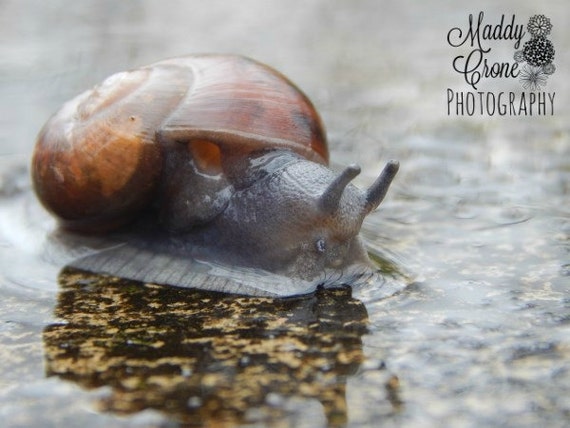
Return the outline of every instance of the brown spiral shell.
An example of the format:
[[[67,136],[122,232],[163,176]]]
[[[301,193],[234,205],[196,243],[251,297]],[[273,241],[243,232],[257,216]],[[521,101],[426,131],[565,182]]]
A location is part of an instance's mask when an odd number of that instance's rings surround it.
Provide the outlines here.
[[[196,164],[207,170],[209,166],[222,164],[222,157],[228,154],[246,156],[253,152],[266,149],[281,149],[296,152],[307,159],[324,164],[328,164],[328,152],[325,134],[320,118],[308,98],[281,74],[267,66],[243,57],[227,55],[193,55],[165,60],[135,70],[118,73],[68,102],[48,121],[39,134],[32,162],[32,177],[36,192],[45,207],[58,217],[63,226],[75,230],[90,231],[114,228],[129,221],[157,198],[161,180],[177,180],[163,175],[165,151],[172,142],[185,144]]]

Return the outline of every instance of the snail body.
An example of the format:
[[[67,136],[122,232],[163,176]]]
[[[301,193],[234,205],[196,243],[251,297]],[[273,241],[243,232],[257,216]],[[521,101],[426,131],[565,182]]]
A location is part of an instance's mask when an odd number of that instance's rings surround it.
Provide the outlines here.
[[[314,281],[327,269],[342,270],[352,265],[370,263],[358,235],[364,217],[380,204],[398,168],[397,162],[390,162],[370,189],[363,192],[349,182],[360,172],[353,164],[337,175],[327,167],[329,155],[324,128],[318,114],[307,97],[279,72],[245,57],[226,55],[196,55],[170,59],[131,71],[116,74],[65,104],[46,124],[39,134],[32,161],[32,179],[37,196],[47,210],[57,218],[62,228],[76,233],[107,235],[129,230],[132,242],[145,242],[142,246],[179,257],[190,256],[258,269],[305,281]],[[143,281],[155,278],[134,267],[119,275]],[[101,263],[100,271],[116,275],[120,273],[109,264]],[[115,258],[134,257],[115,253]]]

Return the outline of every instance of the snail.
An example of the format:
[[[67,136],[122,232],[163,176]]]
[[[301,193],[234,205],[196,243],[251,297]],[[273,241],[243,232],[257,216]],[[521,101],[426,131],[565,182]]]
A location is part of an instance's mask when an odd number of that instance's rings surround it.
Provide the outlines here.
[[[40,130],[32,160],[32,179],[37,198],[58,221],[61,228],[75,236],[119,236],[120,245],[110,246],[108,253],[84,264],[88,269],[137,280],[249,294],[289,295],[311,292],[327,272],[348,272],[351,266],[372,266],[358,234],[365,216],[378,207],[398,170],[398,162],[389,161],[375,182],[364,192],[350,182],[361,170],[353,164],[336,174],[328,167],[329,155],[324,127],[311,101],[281,73],[252,59],[231,55],[192,55],[164,60],[135,70],[118,73],[63,105]],[[230,266],[229,272],[237,273],[237,285],[227,278],[202,285],[195,276],[201,267],[214,273],[219,266]],[[291,279],[296,286],[280,286],[280,280],[264,281],[271,285],[258,288],[255,277],[260,272]],[[184,268],[186,259],[196,269]]]

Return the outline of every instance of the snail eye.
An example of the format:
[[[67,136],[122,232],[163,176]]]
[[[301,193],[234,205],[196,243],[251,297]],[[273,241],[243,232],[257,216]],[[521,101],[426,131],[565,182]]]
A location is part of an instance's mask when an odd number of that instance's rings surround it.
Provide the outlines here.
[[[316,250],[317,252],[322,254],[323,253],[326,251],[326,242],[325,240],[321,238],[322,239],[318,239],[315,244]]]

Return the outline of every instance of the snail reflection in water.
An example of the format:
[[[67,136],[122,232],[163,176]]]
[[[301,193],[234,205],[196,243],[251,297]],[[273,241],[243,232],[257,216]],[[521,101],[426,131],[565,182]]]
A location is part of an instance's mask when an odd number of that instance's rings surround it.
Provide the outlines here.
[[[74,382],[87,389],[108,386],[98,394],[98,409],[110,413],[133,414],[148,408],[159,410],[170,419],[186,426],[231,426],[257,422],[266,425],[267,421],[300,420],[295,417],[309,415],[320,419],[324,414],[331,425],[338,426],[346,424],[348,405],[346,394],[347,380],[357,372],[365,357],[362,348],[362,336],[367,331],[368,315],[364,303],[350,297],[350,289],[323,290],[313,294],[286,299],[224,295],[203,291],[153,285],[140,285],[118,278],[109,279],[65,269],[59,277],[61,287],[55,312],[58,320],[45,328],[43,333],[46,374]],[[380,391],[393,374],[379,366],[374,372]],[[389,405],[390,397],[386,395],[381,405]]]
[[[57,218],[62,228],[75,233],[116,237],[118,243],[75,266],[141,281],[155,282],[246,294],[293,295],[313,291],[326,275],[374,269],[358,236],[363,219],[381,203],[398,169],[398,162],[390,161],[370,188],[363,192],[349,182],[361,171],[353,164],[337,175],[327,167],[329,157],[324,129],[317,112],[307,97],[279,72],[245,57],[220,55],[195,55],[166,60],[131,71],[116,74],[65,104],[40,131],[32,162],[32,179],[40,202]],[[237,266],[236,271],[224,277],[224,266]]]

